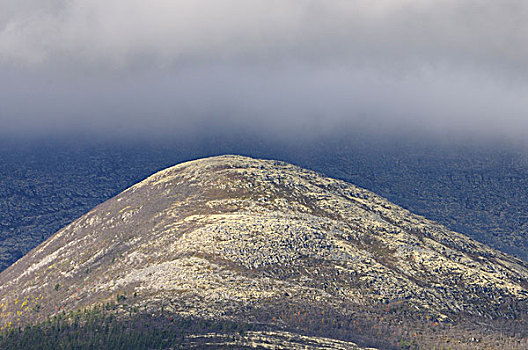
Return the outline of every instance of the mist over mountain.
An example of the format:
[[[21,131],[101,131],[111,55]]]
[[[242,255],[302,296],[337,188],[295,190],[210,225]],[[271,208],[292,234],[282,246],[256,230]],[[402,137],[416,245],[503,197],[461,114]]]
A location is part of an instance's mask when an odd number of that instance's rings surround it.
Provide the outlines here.
[[[81,1],[26,1],[2,5],[0,21],[0,78],[9,83],[0,85],[0,132],[4,135],[64,135],[81,132],[114,136],[169,135],[183,131],[200,135],[201,126],[212,124],[217,131],[241,127],[248,130],[287,135],[341,130],[342,126],[352,129],[362,126],[400,133],[492,137],[521,140],[526,139],[526,121],[528,76],[524,62],[528,59],[526,32],[528,7],[522,0],[492,1],[395,1],[341,0],[301,2],[297,1],[227,0],[220,2],[210,0],[170,2],[155,0],[146,4],[118,0],[85,2]]]
[[[516,285],[525,277],[515,278],[528,259],[528,74],[528,4],[521,0],[490,1],[338,0],[185,0],[179,1],[67,0],[25,0],[0,3],[0,273],[10,266],[61,229],[148,176],[180,162],[217,155],[234,154],[285,161],[369,190],[401,207],[439,223],[444,231],[481,248],[470,253],[480,277],[506,269],[507,280]],[[323,318],[310,315],[312,324],[300,334],[301,313],[288,309],[287,327],[279,329],[254,328],[248,334],[248,320],[223,319],[219,324],[178,314],[170,340],[182,345],[179,330],[186,334],[185,346],[201,347],[211,339],[243,347],[254,341],[270,342],[288,348],[306,345],[342,348],[373,344],[374,332],[365,338],[356,331],[384,324],[380,346],[410,348],[414,337],[408,330],[421,321],[411,317],[403,328],[398,325],[409,309],[390,306],[387,312],[399,315],[388,322],[372,323],[369,315],[352,322],[351,314],[333,314],[335,299],[327,310],[336,320],[343,316],[349,322],[320,326]],[[470,310],[454,332],[433,312],[421,315],[442,325],[440,333],[460,335],[461,346],[474,347],[465,322],[472,318],[477,323],[476,340],[489,329],[491,348],[498,346],[496,334],[509,332],[507,340],[522,348],[524,333],[518,330],[524,305],[517,297],[483,286],[468,290],[465,283],[459,285],[465,303],[458,305],[454,290],[438,296],[447,311]],[[5,346],[24,337],[28,342],[61,328],[63,339],[75,339],[78,323],[88,324],[85,346],[99,348],[109,326],[117,334],[127,334],[130,344],[163,342],[167,330],[157,327],[176,315],[137,313],[132,302],[128,311],[139,316],[124,323],[117,322],[114,313],[119,307],[88,304],[92,309],[74,316],[55,313],[55,319],[24,334],[9,333]],[[409,259],[410,269],[420,276],[405,275],[403,289],[428,288],[429,279]],[[413,294],[411,305],[436,309],[437,303]],[[380,253],[368,240],[368,254]],[[441,252],[442,256],[455,265],[461,262]],[[217,338],[224,329],[240,331]],[[354,338],[332,327],[353,331]],[[499,261],[512,262],[514,273]],[[106,295],[120,303],[123,295]],[[58,288],[57,296],[73,290]],[[331,272],[316,283],[335,277]],[[485,299],[490,290],[496,300]],[[372,313],[384,319],[375,306]],[[52,349],[63,345],[46,343]],[[187,336],[201,333],[198,340]],[[482,326],[484,318],[494,319]],[[399,339],[388,335],[397,331]]]

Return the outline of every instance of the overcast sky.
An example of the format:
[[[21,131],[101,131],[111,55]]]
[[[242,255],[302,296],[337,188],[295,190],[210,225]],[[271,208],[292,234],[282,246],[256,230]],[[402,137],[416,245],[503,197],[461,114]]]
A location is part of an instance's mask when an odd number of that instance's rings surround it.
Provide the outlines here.
[[[346,127],[375,128],[436,134],[449,133],[523,138],[528,136],[528,1],[522,0],[171,0],[0,0],[0,133],[31,134],[85,130],[105,134],[168,133],[206,125],[258,129],[267,132],[299,132],[316,134]]]

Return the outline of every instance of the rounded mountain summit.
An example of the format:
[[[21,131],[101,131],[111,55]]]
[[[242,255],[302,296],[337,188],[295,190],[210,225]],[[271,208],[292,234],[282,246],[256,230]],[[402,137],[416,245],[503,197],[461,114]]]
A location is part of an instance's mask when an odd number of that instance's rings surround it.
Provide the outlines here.
[[[139,317],[162,317],[165,328],[175,318],[248,325],[246,331],[230,335],[229,331],[183,333],[190,348],[195,340],[216,347],[248,347],[269,345],[276,348],[355,348],[355,344],[387,348],[421,344],[441,346],[451,339],[451,347],[470,348],[475,341],[491,347],[499,341],[513,348],[526,346],[526,319],[528,308],[528,269],[525,263],[412,213],[364,189],[283,162],[228,155],[186,162],[158,172],[95,208],[54,235],[0,274],[0,327],[9,328],[40,322],[59,314],[66,315],[104,305],[122,322]]]

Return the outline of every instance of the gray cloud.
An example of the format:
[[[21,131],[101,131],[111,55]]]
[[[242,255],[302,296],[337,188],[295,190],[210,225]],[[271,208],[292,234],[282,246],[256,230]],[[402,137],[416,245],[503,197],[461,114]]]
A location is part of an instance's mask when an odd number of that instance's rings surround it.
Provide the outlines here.
[[[524,137],[528,128],[528,70],[528,5],[525,1],[451,0],[436,1],[392,0],[280,0],[155,0],[149,1],[131,0],[22,0],[14,2],[3,1],[0,7],[0,129],[9,132],[44,132],[83,129],[96,132],[140,132],[194,128],[209,123],[278,131],[329,132],[344,125],[435,133],[468,133]]]

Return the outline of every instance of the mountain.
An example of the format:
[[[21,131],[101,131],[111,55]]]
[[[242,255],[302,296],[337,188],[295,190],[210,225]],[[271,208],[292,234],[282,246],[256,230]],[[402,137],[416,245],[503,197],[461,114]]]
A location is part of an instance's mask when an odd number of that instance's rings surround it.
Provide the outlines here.
[[[38,322],[40,329],[59,331],[53,322],[65,322],[68,329],[86,328],[89,320],[78,315],[106,310],[128,330],[145,327],[146,320],[160,325],[165,333],[175,329],[187,345],[236,346],[243,348],[255,344],[274,344],[279,347],[308,346],[315,348],[354,348],[356,344],[383,348],[442,347],[474,348],[477,342],[481,348],[499,346],[527,348],[528,266],[525,262],[493,249],[404,209],[373,193],[350,184],[282,162],[237,156],[220,156],[183,163],[157,173],[102,204],[61,230],[0,274],[0,327],[11,330]],[[193,322],[192,332],[181,331],[181,325]],[[13,332],[3,337],[13,340]]]
[[[166,140],[156,145],[144,143],[112,143],[52,141],[34,141],[25,146],[0,140],[0,272],[6,268],[61,228],[78,218],[95,206],[105,201],[149,175],[176,163],[223,153],[241,153],[260,158],[279,159],[338,178],[370,190],[411,211],[438,222],[453,230],[467,235],[480,242],[528,261],[528,161],[526,148],[494,144],[420,142],[414,139],[403,140],[346,133],[346,137],[336,136],[312,140],[281,142],[252,135],[236,138],[211,135],[201,138]]]

